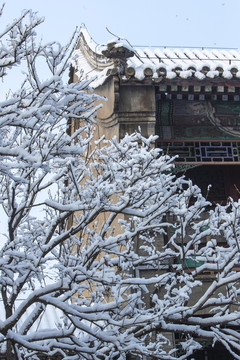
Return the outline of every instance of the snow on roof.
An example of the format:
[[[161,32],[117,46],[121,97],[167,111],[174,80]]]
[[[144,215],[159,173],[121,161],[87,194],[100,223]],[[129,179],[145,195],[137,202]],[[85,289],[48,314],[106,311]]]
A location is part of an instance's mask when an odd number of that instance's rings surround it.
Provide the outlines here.
[[[97,87],[103,83],[112,73],[116,74],[116,68],[119,67],[119,72],[123,79],[135,78],[140,81],[147,77],[154,79],[164,77],[171,79],[178,77],[185,79],[193,77],[199,80],[210,79],[221,76],[226,79],[231,79],[234,77],[240,78],[240,49],[229,50],[223,49],[198,49],[188,48],[184,49],[180,48],[153,48],[139,49],[131,48],[127,42],[113,40],[106,46],[96,44],[91,37],[85,27],[81,31],[78,43],[74,52],[72,63],[77,72],[77,76],[88,79],[93,78],[92,86]],[[124,46],[125,48],[134,52],[134,56],[125,59],[124,71],[117,65],[116,56],[115,59],[110,59],[103,55],[102,51],[106,51],[110,43],[116,49]]]

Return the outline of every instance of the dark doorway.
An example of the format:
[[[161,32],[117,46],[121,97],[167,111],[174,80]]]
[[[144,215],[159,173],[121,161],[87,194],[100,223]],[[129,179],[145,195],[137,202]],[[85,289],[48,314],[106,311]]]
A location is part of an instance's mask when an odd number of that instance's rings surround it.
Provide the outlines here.
[[[194,184],[198,185],[201,189],[203,194],[209,201],[217,203],[225,203],[228,197],[232,197],[236,202],[240,197],[240,165],[204,165],[202,166],[198,166],[188,170],[186,173],[186,177],[191,179]],[[211,187],[208,191],[208,185],[211,184]]]
[[[221,344],[217,343],[214,348],[210,347],[208,347],[202,350],[197,351],[192,355],[187,359],[189,360],[193,359],[196,360],[234,360],[234,358]]]

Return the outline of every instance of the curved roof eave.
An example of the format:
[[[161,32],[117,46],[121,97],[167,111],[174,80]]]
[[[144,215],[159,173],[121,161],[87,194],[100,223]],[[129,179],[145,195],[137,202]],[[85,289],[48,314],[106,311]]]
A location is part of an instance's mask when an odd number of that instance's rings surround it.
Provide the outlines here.
[[[149,48],[143,49],[132,49],[134,56],[124,59],[124,66],[118,66],[117,59],[110,59],[103,55],[102,51],[106,49],[106,46],[97,44],[91,37],[85,26],[82,26],[73,56],[72,63],[76,70],[78,76],[87,79],[94,79],[90,86],[96,87],[104,83],[111,73],[110,69],[114,69],[114,74],[116,74],[116,70],[119,69],[119,75],[125,80],[134,79],[141,81],[150,76],[153,80],[165,78],[169,80],[179,77],[183,79],[194,78],[198,81],[220,77],[227,79],[237,78],[240,79],[240,51],[235,49],[231,50],[227,49],[206,49],[156,48],[153,50]],[[115,48],[126,47],[122,43],[115,41],[111,43]],[[121,60],[119,58],[119,65]]]

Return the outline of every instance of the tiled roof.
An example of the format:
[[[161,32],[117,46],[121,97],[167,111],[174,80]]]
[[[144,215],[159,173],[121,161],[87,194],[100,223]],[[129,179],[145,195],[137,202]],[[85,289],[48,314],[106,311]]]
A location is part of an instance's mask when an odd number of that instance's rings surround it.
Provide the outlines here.
[[[221,77],[227,79],[240,78],[240,50],[232,49],[216,49],[170,48],[147,48],[143,49],[131,48],[127,43],[117,42],[110,42],[112,49],[127,48],[134,52],[133,56],[126,59],[124,65],[118,68],[116,58],[110,59],[103,55],[102,51],[106,50],[107,46],[98,45],[93,41],[85,28],[82,28],[79,39],[74,54],[73,66],[77,69],[78,74],[86,78],[97,77],[97,80],[93,81],[93,86],[96,87],[104,82],[109,75],[119,73],[123,79],[127,80],[131,77],[141,81],[147,77],[151,77],[154,81],[159,81],[163,78],[171,79],[179,77],[183,79],[195,78],[199,80],[207,79],[212,79],[216,77]]]

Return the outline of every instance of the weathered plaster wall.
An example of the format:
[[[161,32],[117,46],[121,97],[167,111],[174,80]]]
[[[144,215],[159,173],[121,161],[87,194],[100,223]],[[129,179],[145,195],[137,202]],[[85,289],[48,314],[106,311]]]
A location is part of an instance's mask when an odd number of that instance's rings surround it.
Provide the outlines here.
[[[106,83],[96,89],[95,88],[95,92],[106,99],[101,101],[102,107],[98,110],[97,115],[97,125],[96,134],[99,138],[104,135],[108,139],[112,139],[115,135],[119,141],[119,135],[118,116],[116,112],[116,108],[118,103],[119,89],[118,78],[112,77],[108,79]]]
[[[147,137],[155,133],[155,90],[154,86],[137,85],[133,86],[121,85],[119,91],[119,110],[118,112],[120,128],[120,137],[122,137],[127,133],[132,133],[140,127],[143,135]]]
[[[98,112],[97,118],[99,136],[105,135],[107,138],[111,138],[116,135],[118,139],[123,138],[126,133],[130,134],[137,130],[140,126],[143,135],[147,137],[155,133],[155,116],[156,112],[155,97],[155,90],[154,86],[144,85],[137,85],[121,84],[118,77],[116,76],[108,79],[105,84],[95,90],[98,94],[107,98],[107,101],[102,101],[102,107]]]

